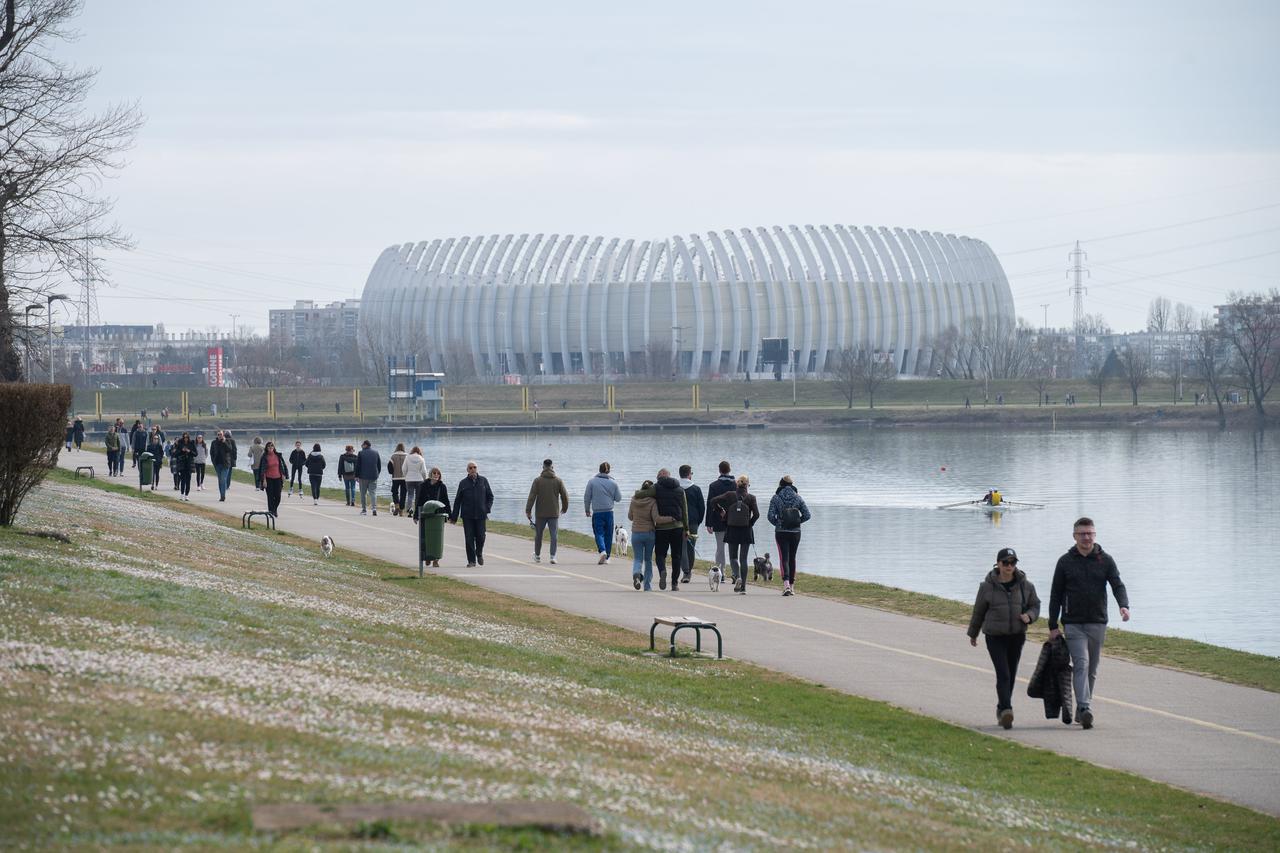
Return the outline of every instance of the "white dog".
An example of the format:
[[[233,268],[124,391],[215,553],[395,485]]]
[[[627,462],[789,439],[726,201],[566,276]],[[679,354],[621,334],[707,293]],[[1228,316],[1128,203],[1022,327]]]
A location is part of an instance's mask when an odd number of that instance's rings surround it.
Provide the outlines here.
[[[325,557],[331,557],[335,548],[335,542],[330,536],[326,535],[322,537],[320,545],[322,552]]]
[[[625,556],[628,554],[630,545],[630,534],[628,529],[621,525],[616,525],[615,528],[613,544],[614,544],[614,551],[621,556]]]

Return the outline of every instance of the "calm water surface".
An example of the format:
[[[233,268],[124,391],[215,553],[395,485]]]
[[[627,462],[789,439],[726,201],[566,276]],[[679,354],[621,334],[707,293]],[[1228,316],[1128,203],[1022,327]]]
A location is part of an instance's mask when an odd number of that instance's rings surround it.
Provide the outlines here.
[[[544,457],[552,457],[574,500],[564,526],[590,534],[580,495],[601,460],[609,460],[625,497],[660,468],[690,463],[704,492],[722,458],[752,479],[752,490],[766,502],[782,474],[791,473],[814,514],[805,528],[799,556],[799,571],[869,581],[969,601],[1000,547],[1013,546],[1047,605],[1054,562],[1071,544],[1071,522],[1082,514],[1095,518],[1100,544],[1116,558],[1131,598],[1134,631],[1191,638],[1271,655],[1280,655],[1280,635],[1272,630],[1269,616],[1280,608],[1280,436],[1239,433],[1092,431],[1046,433],[858,429],[853,431],[791,432],[542,433],[421,437],[405,432],[406,445],[420,444],[429,464],[441,466],[452,495],[469,459],[476,459],[496,494],[494,518],[521,521],[529,485]],[[1044,509],[1011,511],[995,516],[973,510],[940,510],[939,505],[980,497],[990,485],[1001,487],[1008,498],[1047,504]],[[323,442],[329,461],[327,484],[336,485],[336,456],[350,439]],[[758,550],[773,550],[771,534],[763,519],[757,529]],[[705,535],[697,548],[700,558],[712,555]],[[375,442],[385,459],[394,442]],[[1120,619],[1111,600],[1113,628]],[[249,443],[240,434],[241,457]],[[625,520],[626,502],[617,511]]]

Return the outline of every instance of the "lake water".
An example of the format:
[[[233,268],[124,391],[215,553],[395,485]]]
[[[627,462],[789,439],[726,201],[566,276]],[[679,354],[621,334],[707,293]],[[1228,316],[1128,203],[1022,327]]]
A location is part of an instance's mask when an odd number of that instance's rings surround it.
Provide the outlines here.
[[[419,437],[406,430],[406,446],[419,443],[429,464],[441,466],[452,495],[469,459],[476,459],[495,492],[494,518],[519,522],[530,483],[545,456],[552,458],[574,501],[564,526],[590,534],[580,495],[601,460],[609,460],[625,497],[660,468],[690,463],[705,492],[720,459],[729,459],[736,473],[747,473],[763,508],[782,474],[791,474],[815,516],[805,527],[799,557],[801,593],[804,572],[871,581],[969,602],[1001,546],[1013,546],[1047,606],[1054,563],[1071,544],[1071,524],[1081,514],[1095,518],[1099,543],[1116,558],[1132,602],[1132,630],[1187,638],[1280,656],[1280,638],[1269,618],[1280,609],[1280,436],[1243,433],[1148,431],[983,432],[967,430],[856,430],[845,431],[742,431],[589,433],[456,434]],[[1044,509],[1016,510],[992,516],[976,510],[940,510],[940,505],[979,497],[994,485],[1010,499],[1046,504]],[[336,457],[349,439],[323,442],[329,462],[327,484],[336,485]],[[773,551],[771,533],[763,520],[757,528],[758,549]],[[705,535],[698,545],[699,557],[712,556],[714,543]],[[377,441],[384,460],[394,443]],[[1114,600],[1110,601],[1113,628],[1120,623]],[[249,443],[239,434],[242,458]],[[626,502],[616,511],[625,520]]]

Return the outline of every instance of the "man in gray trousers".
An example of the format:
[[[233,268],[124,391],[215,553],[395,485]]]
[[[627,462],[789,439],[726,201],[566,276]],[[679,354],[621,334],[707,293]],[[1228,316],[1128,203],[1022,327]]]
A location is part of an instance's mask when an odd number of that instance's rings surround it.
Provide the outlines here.
[[[1076,718],[1086,730],[1093,727],[1094,716],[1090,705],[1108,620],[1106,588],[1110,584],[1124,622],[1130,619],[1129,600],[1114,559],[1096,543],[1096,529],[1092,519],[1082,516],[1073,525],[1074,546],[1057,561],[1052,582],[1048,618],[1051,640],[1063,633],[1059,626],[1060,615],[1073,665],[1073,684],[1076,700]]]

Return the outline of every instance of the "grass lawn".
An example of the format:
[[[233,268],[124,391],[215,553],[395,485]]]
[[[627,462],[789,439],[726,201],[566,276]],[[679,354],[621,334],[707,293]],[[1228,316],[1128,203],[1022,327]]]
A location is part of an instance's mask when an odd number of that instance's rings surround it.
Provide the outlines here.
[[[19,521],[26,527],[65,532],[71,544],[0,532],[0,846],[35,847],[315,846],[412,842],[439,847],[583,849],[686,848],[973,849],[1108,847],[1271,850],[1280,847],[1280,821],[1140,779],[939,722],[737,662],[651,656],[638,635],[438,577],[417,580],[409,570],[344,552],[328,561],[290,534],[240,530],[231,519],[100,481],[75,481],[60,471],[29,497]],[[379,801],[412,799],[567,799],[599,818],[606,835],[577,841],[524,831],[381,824],[343,831],[332,827],[272,838],[252,835],[250,804],[287,801]]]

